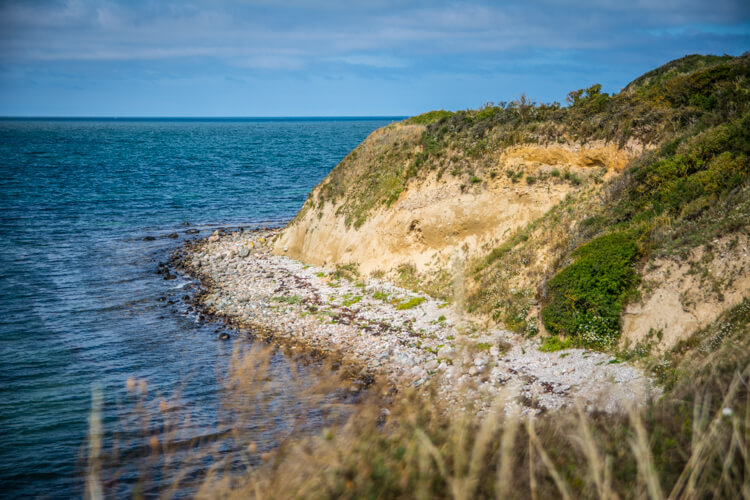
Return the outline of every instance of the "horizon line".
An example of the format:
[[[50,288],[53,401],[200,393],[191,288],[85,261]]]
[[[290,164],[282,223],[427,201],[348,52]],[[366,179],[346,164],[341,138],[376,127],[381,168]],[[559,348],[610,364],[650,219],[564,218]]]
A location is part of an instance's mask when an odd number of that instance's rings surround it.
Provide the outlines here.
[[[109,120],[148,119],[253,119],[330,119],[373,118],[377,119],[398,118],[407,118],[415,115],[366,115],[279,115],[239,116],[216,116],[212,115],[202,116],[198,115],[192,116],[147,115],[139,116],[87,115],[0,115],[0,119],[105,119]]]

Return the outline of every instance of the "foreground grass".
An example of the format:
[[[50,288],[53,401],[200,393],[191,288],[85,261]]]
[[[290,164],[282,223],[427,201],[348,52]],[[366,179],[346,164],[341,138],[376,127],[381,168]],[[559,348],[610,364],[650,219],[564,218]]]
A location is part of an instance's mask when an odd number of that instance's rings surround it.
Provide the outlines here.
[[[328,367],[321,367],[314,377],[300,375],[291,386],[277,387],[267,374],[270,351],[257,349],[235,355],[227,382],[231,424],[207,453],[195,448],[189,460],[177,459],[179,452],[169,441],[169,435],[142,436],[151,444],[142,459],[177,469],[167,486],[158,488],[160,497],[182,496],[185,485],[198,498],[705,498],[750,498],[750,413],[748,393],[750,378],[750,301],[744,302],[687,342],[653,362],[664,373],[665,393],[659,400],[621,415],[594,414],[579,406],[551,414],[532,416],[518,414],[511,394],[498,395],[491,408],[478,414],[470,408],[459,411],[447,407],[433,393],[399,392],[375,385],[358,393],[356,405],[342,405],[341,394],[350,394],[349,385]],[[304,418],[289,424],[274,448],[257,446],[257,432],[248,432],[244,423],[259,416],[270,422],[277,418],[273,401],[281,391],[293,392],[303,403],[323,409],[321,428],[311,430]],[[101,453],[94,439],[90,446],[98,455],[89,455],[88,490],[111,494],[101,472],[105,461],[116,468],[118,457]],[[142,410],[139,417],[150,422],[146,429],[158,429],[154,421],[169,420],[168,404],[159,404],[156,416]],[[146,467],[141,467],[143,484],[153,483]],[[172,436],[179,432],[179,424],[167,425]],[[92,436],[96,437],[97,419],[92,418]],[[150,490],[136,488],[134,497]],[[191,473],[180,472],[189,465]]]

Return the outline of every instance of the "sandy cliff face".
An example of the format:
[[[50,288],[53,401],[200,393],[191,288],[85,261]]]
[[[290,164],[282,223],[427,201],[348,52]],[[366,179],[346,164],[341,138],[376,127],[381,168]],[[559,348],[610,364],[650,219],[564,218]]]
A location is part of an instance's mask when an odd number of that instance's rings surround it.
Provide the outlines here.
[[[685,258],[672,257],[656,259],[649,264],[643,275],[641,290],[643,299],[627,306],[623,319],[622,345],[634,346],[640,343],[651,343],[657,352],[664,351],[687,339],[694,331],[711,323],[723,312],[737,305],[750,294],[750,236],[745,232],[740,232],[694,248]]]
[[[493,303],[485,307],[473,303],[474,312],[501,321],[516,309],[524,311],[531,323],[538,324],[538,302],[532,295],[560,268],[576,238],[576,227],[589,216],[586,206],[594,213],[602,201],[604,181],[619,176],[631,160],[643,154],[646,148],[633,142],[621,147],[605,142],[534,144],[526,144],[488,151],[464,164],[463,174],[453,174],[449,168],[426,164],[401,187],[383,193],[397,193],[390,201],[381,191],[373,195],[370,186],[381,187],[409,170],[411,160],[422,151],[422,126],[396,124],[376,131],[315,189],[295,220],[284,229],[274,244],[273,252],[315,265],[332,266],[356,263],[364,276],[378,271],[396,277],[399,266],[408,265],[423,277],[452,274],[449,295],[457,301],[477,292],[476,287],[489,286]],[[734,235],[715,244],[694,249],[688,259],[658,259],[644,264],[640,289],[642,301],[630,304],[623,314],[621,348],[649,342],[657,351],[664,351],[707,324],[750,293],[747,235]],[[497,269],[492,268],[488,286],[483,275],[474,275],[471,281],[457,281],[468,269],[510,240],[518,229],[524,229],[529,244]],[[531,230],[529,225],[551,211],[564,211]],[[455,158],[461,151],[448,152],[443,158]],[[393,150],[412,152],[398,157]],[[559,202],[577,198],[576,204]],[[517,303],[522,294],[526,303]]]
[[[484,253],[501,243],[516,229],[525,225],[542,215],[572,192],[581,188],[580,183],[566,181],[562,172],[567,172],[568,178],[583,179],[595,175],[605,178],[616,175],[640,149],[635,147],[620,149],[613,144],[595,143],[587,145],[516,146],[490,154],[494,175],[479,182],[446,175],[439,179],[435,173],[413,179],[392,205],[378,207],[359,228],[348,226],[340,208],[347,201],[327,202],[320,208],[309,205],[293,223],[285,229],[276,243],[273,251],[316,265],[359,263],[360,272],[389,271],[402,264],[412,264],[421,272],[432,266],[444,265],[454,258],[463,259]],[[414,127],[401,129],[396,127],[387,132],[377,131],[362,146],[384,140],[383,133],[404,136],[405,140],[416,137]],[[513,178],[507,175],[509,171],[522,173],[534,179],[533,184],[519,176]],[[353,175],[369,167],[365,165],[350,166]]]

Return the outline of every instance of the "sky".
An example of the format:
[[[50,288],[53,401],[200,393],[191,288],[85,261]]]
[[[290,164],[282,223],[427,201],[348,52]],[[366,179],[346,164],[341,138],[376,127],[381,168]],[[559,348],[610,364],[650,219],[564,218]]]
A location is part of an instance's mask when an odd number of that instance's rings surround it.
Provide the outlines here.
[[[0,0],[0,116],[407,116],[435,109],[459,110],[517,98],[523,93],[537,102],[564,101],[567,92],[601,82],[604,91],[617,92],[638,75],[676,58],[695,53],[739,55],[750,49],[750,3],[745,0],[641,0],[521,1],[295,0],[163,0]]]

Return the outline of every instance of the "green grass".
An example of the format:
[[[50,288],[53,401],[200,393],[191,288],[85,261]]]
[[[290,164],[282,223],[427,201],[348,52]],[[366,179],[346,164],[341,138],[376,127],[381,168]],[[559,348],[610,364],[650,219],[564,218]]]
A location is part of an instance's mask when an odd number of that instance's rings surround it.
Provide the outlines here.
[[[362,296],[356,295],[346,294],[342,303],[344,306],[349,307],[360,302],[362,298]]]
[[[551,336],[543,339],[541,346],[539,347],[539,351],[546,352],[556,352],[561,350],[568,349],[573,347],[573,342],[569,339],[562,339],[556,336]]]
[[[403,302],[398,300],[394,301],[394,306],[395,304],[397,310],[406,310],[414,308],[425,302],[426,299],[422,297],[415,297]]]
[[[432,111],[415,116],[405,120],[405,123],[410,124],[428,125],[442,120],[450,117],[454,114],[452,112],[443,110],[439,110],[435,111]]]
[[[358,270],[359,264],[357,263],[349,263],[347,264],[337,264],[335,270],[331,275],[333,279],[339,280],[342,278],[344,278],[351,282],[355,282],[360,277],[359,268]]]
[[[284,296],[279,296],[273,297],[273,301],[289,304],[299,304],[301,301],[301,297],[298,295],[286,295]]]

